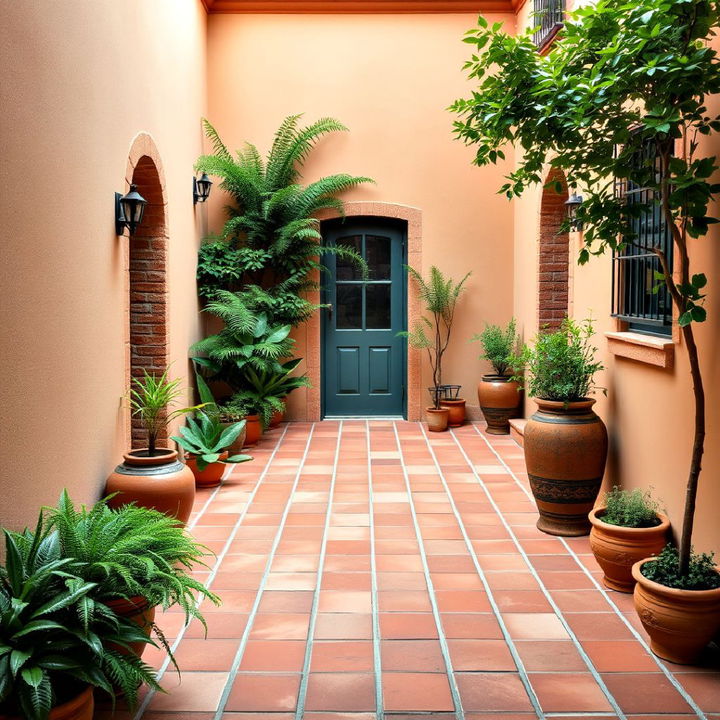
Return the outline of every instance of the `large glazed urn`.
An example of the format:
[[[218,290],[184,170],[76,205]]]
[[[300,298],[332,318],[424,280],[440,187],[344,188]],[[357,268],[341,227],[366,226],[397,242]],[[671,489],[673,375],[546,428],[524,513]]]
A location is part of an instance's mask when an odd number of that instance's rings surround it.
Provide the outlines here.
[[[520,405],[522,397],[519,383],[504,375],[487,374],[482,377],[478,387],[478,394],[479,404],[487,424],[487,434],[510,434],[509,419],[520,416]]]
[[[538,409],[527,422],[524,433],[524,447],[527,470],[531,487],[540,515],[537,525],[538,529],[551,535],[568,536],[586,535],[591,531],[588,514],[593,507],[602,483],[607,455],[608,441],[605,425],[592,409],[595,400],[586,398],[570,402],[535,399]]]
[[[118,507],[133,502],[140,506],[155,509],[186,523],[191,513],[195,496],[195,480],[191,469],[178,460],[176,451],[159,447],[154,456],[149,456],[147,449],[134,450],[124,455],[124,460],[108,478],[105,490],[106,494],[117,493],[109,502],[109,507]]]

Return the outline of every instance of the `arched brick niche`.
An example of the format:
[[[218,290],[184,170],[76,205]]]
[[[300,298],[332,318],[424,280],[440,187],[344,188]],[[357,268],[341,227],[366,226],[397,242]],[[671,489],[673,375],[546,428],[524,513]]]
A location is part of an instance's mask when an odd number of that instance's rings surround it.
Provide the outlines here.
[[[128,242],[129,329],[128,334],[129,376],[138,378],[146,371],[152,374],[161,374],[168,365],[167,307],[167,229],[165,184],[159,154],[152,138],[146,134],[141,134],[134,140],[130,153],[126,181],[137,185],[138,191],[147,201],[142,222]],[[131,418],[131,446],[135,448],[146,444],[147,439],[138,418]],[[167,437],[159,437],[158,442],[161,446],[167,441]]]
[[[556,330],[564,317],[568,314],[569,256],[569,235],[559,231],[566,214],[565,202],[568,198],[568,188],[564,173],[558,169],[552,169],[546,179],[541,201],[540,216],[539,256],[538,275],[538,329]],[[560,182],[561,190],[558,194],[554,185]]]

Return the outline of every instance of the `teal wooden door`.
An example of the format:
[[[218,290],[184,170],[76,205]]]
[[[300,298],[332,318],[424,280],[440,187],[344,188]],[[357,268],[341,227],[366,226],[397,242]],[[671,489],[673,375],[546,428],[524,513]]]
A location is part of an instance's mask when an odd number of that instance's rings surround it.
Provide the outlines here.
[[[355,218],[344,221],[329,221],[323,224],[324,243],[328,246],[349,246],[363,255],[371,271],[366,281],[355,265],[332,254],[325,255],[325,263],[329,270],[323,281],[322,301],[330,306],[322,311],[322,379],[324,416],[405,416],[406,339],[396,334],[406,328],[405,228],[403,223],[385,220]]]

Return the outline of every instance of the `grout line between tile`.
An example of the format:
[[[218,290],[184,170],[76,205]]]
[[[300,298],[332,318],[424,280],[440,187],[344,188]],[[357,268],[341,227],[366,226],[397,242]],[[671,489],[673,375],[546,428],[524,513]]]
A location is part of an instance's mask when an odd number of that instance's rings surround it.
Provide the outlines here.
[[[411,514],[428,593],[431,604],[434,619],[438,633],[438,638],[446,668],[447,675],[457,720],[464,720],[465,716],[460,695],[453,668],[448,645],[443,628],[433,584],[430,573],[427,558],[418,520],[403,451],[401,444],[396,422],[393,421],[392,425],[399,454],[401,467],[408,497]]]
[[[596,668],[549,591],[540,577],[514,532],[512,528],[503,515],[489,490],[475,468],[454,431],[450,430],[451,435],[488,499],[501,520],[520,554],[523,558],[529,569],[562,625],[568,634],[593,677],[613,709],[619,720],[627,720],[626,716]],[[484,441],[509,472],[510,469],[484,436],[480,434]]]
[[[381,636],[379,618],[377,568],[375,537],[374,506],[374,498],[369,420],[365,419],[365,426],[367,457],[368,485],[370,548],[371,574],[371,604],[373,635],[373,648],[376,703],[376,720],[384,720],[384,703],[382,683]]]
[[[640,643],[662,672],[701,720],[707,720],[707,716],[681,684],[672,672],[659,657],[654,654],[646,641],[633,625],[627,619],[612,600],[608,592],[589,570],[580,560],[577,554],[562,536],[559,539],[567,551],[573,558],[582,571],[587,575],[594,585],[600,592],[613,611],[621,620]],[[532,493],[520,480],[500,455],[491,447],[493,451],[517,484],[530,500],[535,501]],[[476,425],[474,425],[475,432],[482,436]],[[485,439],[486,443],[490,443]]]
[[[224,687],[213,720],[221,720],[240,666],[252,627],[262,599],[267,581],[286,522],[293,499],[309,450],[315,429],[315,423],[313,423],[306,442],[305,448],[278,527],[255,598],[254,602],[248,617],[241,641],[228,673],[228,677]]]
[[[286,424],[271,453],[264,468],[255,485],[245,506],[219,554],[206,582],[206,587],[210,588],[221,564],[250,507],[289,428]],[[155,694],[156,690],[150,690],[145,697],[134,715],[133,720],[140,720]],[[170,647],[174,655],[190,623],[186,623],[179,631],[177,637]],[[166,657],[156,675],[158,682],[162,679],[170,663],[170,658]],[[194,527],[209,505],[210,499],[214,498],[221,486],[219,486],[213,493],[211,497],[203,506],[191,526]],[[196,602],[196,608],[203,601],[200,596]]]
[[[337,439],[326,512],[319,558],[315,589],[313,594],[305,653],[300,684],[298,692],[295,716],[297,720],[302,720],[304,713],[309,678],[314,636],[321,590],[322,578],[324,568],[329,530],[330,526],[340,449],[342,438],[343,420],[340,420],[337,435]]]
[[[516,646],[509,632],[488,582],[485,573],[480,564],[476,552],[468,535],[464,524],[435,453],[423,424],[419,423],[421,431],[432,457],[460,529],[467,548],[479,577],[483,585],[494,614],[499,624],[502,634],[515,663],[521,681],[527,693],[529,699],[538,718],[542,719],[545,715],[535,692],[530,682],[528,675]]]

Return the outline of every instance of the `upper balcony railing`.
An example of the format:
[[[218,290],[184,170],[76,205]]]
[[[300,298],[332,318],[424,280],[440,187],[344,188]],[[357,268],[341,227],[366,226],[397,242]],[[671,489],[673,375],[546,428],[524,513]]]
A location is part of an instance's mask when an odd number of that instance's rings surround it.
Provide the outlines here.
[[[535,43],[539,50],[544,49],[552,40],[561,28],[563,24],[566,0],[534,0],[534,10],[532,22],[537,29],[533,37]]]

